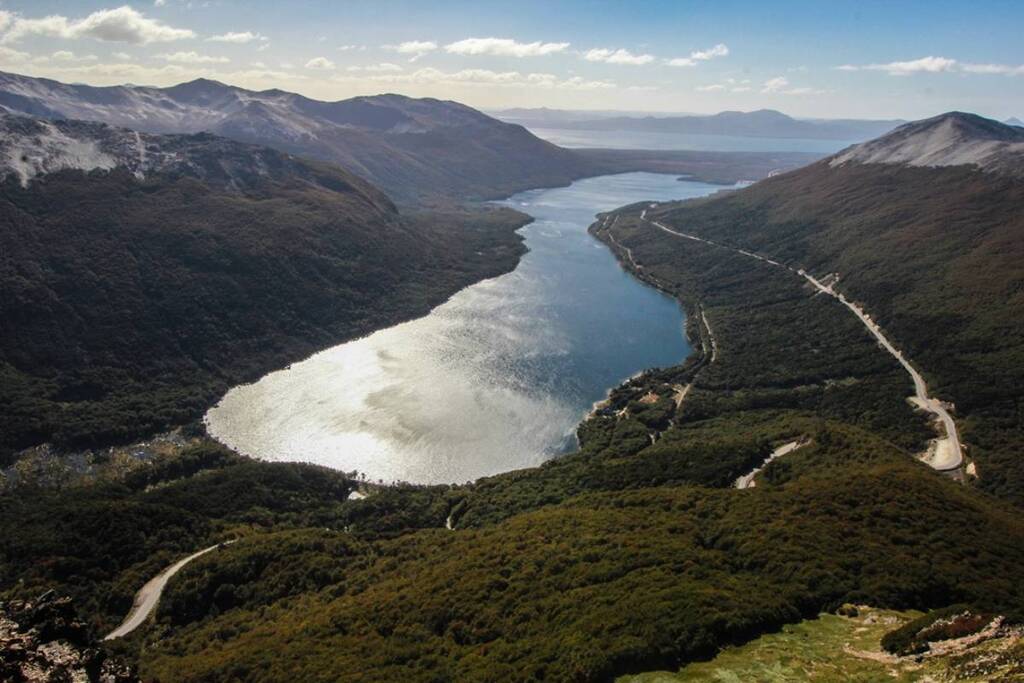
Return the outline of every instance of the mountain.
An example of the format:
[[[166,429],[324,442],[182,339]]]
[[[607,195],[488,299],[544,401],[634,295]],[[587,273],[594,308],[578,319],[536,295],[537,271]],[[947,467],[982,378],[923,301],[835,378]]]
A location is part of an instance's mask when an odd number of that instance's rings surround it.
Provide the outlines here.
[[[1024,130],[972,114],[953,112],[929,119],[903,125],[885,136],[844,150],[830,160],[830,166],[839,166],[847,163],[880,164],[927,167],[941,167],[968,165],[990,172],[1024,176]]]
[[[161,136],[85,121],[62,120],[50,121],[3,113],[0,117],[0,178],[14,178],[25,189],[37,178],[68,170],[109,172],[115,169],[126,172],[141,181],[152,175],[191,178],[220,191],[245,192],[266,183],[301,180],[317,184],[332,184],[335,190],[357,193],[377,209],[394,210],[389,199],[366,181],[335,169],[325,173],[325,167],[307,163],[293,156],[264,147],[242,144],[209,134]]]
[[[1019,127],[1024,127],[1024,121],[1016,117],[1011,117],[1003,122],[1007,125]]]
[[[889,131],[903,122],[892,120],[799,120],[777,111],[764,109],[750,112],[724,111],[710,116],[614,117],[595,120],[566,121],[559,124],[559,128],[594,130],[622,130],[650,132],[776,138],[795,138],[849,140],[867,139]]]
[[[250,460],[194,435],[83,455],[87,477],[11,486],[0,499],[0,599],[33,599],[49,589],[70,596],[100,633],[121,622],[140,586],[196,550],[236,540],[183,566],[140,631],[110,646],[138,666],[142,680],[611,681],[622,675],[669,669],[850,603],[919,610],[966,603],[974,613],[1024,619],[1024,586],[1015,579],[1024,560],[1024,527],[1013,505],[915,461],[935,432],[908,402],[908,375],[848,311],[789,271],[658,229],[647,217],[840,277],[839,288],[867,305],[944,398],[953,398],[983,487],[1011,501],[1020,422],[1020,180],[964,165],[938,168],[827,160],[737,191],[689,203],[639,204],[600,216],[592,228],[634,273],[683,302],[693,354],[676,366],[651,370],[625,381],[579,428],[580,449],[539,466],[454,486],[380,486],[312,465]],[[127,427],[154,417],[147,403],[159,388],[187,387],[197,406],[206,398],[192,361],[215,383],[260,348],[273,352],[311,321],[348,320],[328,304],[306,308],[307,299],[323,297],[348,305],[389,303],[371,284],[432,299],[431,282],[472,277],[428,258],[435,250],[471,271],[472,231],[421,235],[413,251],[400,230],[407,219],[355,191],[336,197],[316,179],[258,181],[243,188],[212,189],[194,177],[111,170],[66,169],[6,182],[0,229],[29,226],[4,242],[1,290],[23,300],[26,282],[50,297],[21,310],[12,331],[62,305],[75,329],[52,342],[93,353],[103,374],[68,383],[64,366],[34,379],[52,392],[18,405],[25,415],[83,419],[83,401],[125,412]],[[138,342],[110,363],[97,336]],[[374,241],[337,212],[347,207],[373,224]],[[762,466],[755,488],[736,489],[736,478]],[[0,404],[10,405],[13,375],[3,370]],[[514,262],[516,242],[497,220],[488,241],[505,235]],[[91,309],[102,309],[129,331],[101,325]],[[37,334],[13,350],[30,354],[49,337]],[[54,212],[64,218],[48,233],[33,226]],[[185,340],[188,353],[175,352],[166,338]],[[334,286],[347,272],[351,287]]]
[[[767,255],[820,276],[838,272],[840,290],[863,305],[917,365],[940,396],[952,404],[981,488],[1024,505],[1024,425],[1019,418],[1020,387],[1024,384],[1024,212],[1024,131],[976,115],[955,112],[907,124],[876,140],[857,145],[802,169],[770,178],[741,191],[702,201],[664,205],[654,212],[660,222],[678,230]],[[635,258],[643,260],[644,252],[634,247]]]
[[[506,210],[399,213],[387,196],[357,176],[333,166],[203,133],[192,135],[151,135],[92,122],[36,120],[8,114],[0,117],[0,317],[6,322],[0,342],[0,456],[49,440],[65,448],[104,444],[143,436],[196,418],[226,389],[331,345],[424,313],[467,284],[512,269],[523,249],[515,230],[526,217]]]
[[[382,95],[326,103],[280,90],[250,91],[203,78],[167,88],[133,86],[91,87],[0,72],[0,104],[9,111],[48,119],[65,118],[96,121],[153,133],[211,133],[341,165],[383,189],[398,200],[413,201],[439,196],[467,199],[495,198],[533,187],[562,185],[594,171],[586,160],[538,138],[520,126],[504,123],[456,102]]]

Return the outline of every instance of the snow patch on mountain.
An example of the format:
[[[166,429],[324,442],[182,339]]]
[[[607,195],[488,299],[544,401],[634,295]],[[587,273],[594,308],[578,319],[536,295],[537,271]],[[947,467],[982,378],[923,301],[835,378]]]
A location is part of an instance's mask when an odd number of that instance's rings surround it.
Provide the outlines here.
[[[206,133],[190,135],[155,135],[95,122],[39,119],[8,113],[0,113],[0,179],[14,178],[24,187],[45,175],[67,170],[90,172],[124,169],[140,181],[156,173],[196,178],[211,186],[236,191],[245,191],[254,188],[265,180],[321,184],[326,181],[337,191],[361,191],[386,204],[385,199],[363,181],[336,168],[326,172],[292,155],[263,146],[246,144]]]
[[[40,122],[34,131],[4,129],[0,135],[0,147],[3,157],[2,167],[6,172],[17,175],[22,186],[27,187],[29,181],[39,175],[65,169],[78,169],[86,171],[97,169],[108,170],[118,165],[117,160],[111,155],[101,150],[96,140],[76,138],[65,134],[54,123]]]
[[[953,112],[933,118],[907,124],[880,138],[848,148],[831,158],[830,166],[835,167],[850,163],[873,164],[892,164],[921,167],[939,167],[971,165],[985,171],[1019,175],[1024,174],[1024,130],[971,114]]]

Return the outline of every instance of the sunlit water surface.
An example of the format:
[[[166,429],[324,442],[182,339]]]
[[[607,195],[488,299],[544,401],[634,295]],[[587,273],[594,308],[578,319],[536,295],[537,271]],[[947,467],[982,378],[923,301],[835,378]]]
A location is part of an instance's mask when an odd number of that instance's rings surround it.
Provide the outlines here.
[[[688,354],[682,310],[674,300],[638,282],[622,270],[608,249],[586,233],[595,213],[637,201],[697,197],[716,191],[719,186],[676,180],[674,176],[636,173],[582,180],[566,188],[523,192],[503,202],[537,219],[521,231],[530,250],[511,273],[467,287],[423,317],[329,349],[248,385],[233,388],[206,416],[211,435],[242,452],[269,460],[311,461],[345,471],[357,470],[374,480],[437,483],[459,482],[538,464],[575,446],[574,430],[579,420],[609,389],[644,368],[677,364]]]
[[[622,149],[682,150],[713,151],[768,152],[798,152],[817,153],[823,155],[833,153],[862,140],[844,140],[789,138],[772,138],[707,134],[695,134],[664,132],[608,130],[582,130],[538,127],[526,123],[527,128],[538,137],[568,148],[592,147]]]

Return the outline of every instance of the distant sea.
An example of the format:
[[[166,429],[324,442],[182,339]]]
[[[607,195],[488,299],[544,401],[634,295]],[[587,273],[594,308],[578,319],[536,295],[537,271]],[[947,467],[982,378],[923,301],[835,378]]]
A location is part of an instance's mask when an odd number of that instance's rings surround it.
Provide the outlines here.
[[[833,140],[790,138],[772,138],[631,131],[583,130],[536,127],[523,124],[538,137],[567,148],[591,147],[621,149],[646,149],[714,151],[781,152],[802,152],[830,154],[855,143],[859,140]]]

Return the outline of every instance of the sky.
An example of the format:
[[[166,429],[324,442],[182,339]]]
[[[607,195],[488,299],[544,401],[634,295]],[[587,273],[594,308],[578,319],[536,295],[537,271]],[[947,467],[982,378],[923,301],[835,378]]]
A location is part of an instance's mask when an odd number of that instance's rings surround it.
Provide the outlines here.
[[[336,0],[159,0],[130,4],[77,0],[0,0],[0,70],[93,85],[135,84],[165,86],[203,77],[253,89],[279,88],[326,100],[386,92],[451,99],[489,110],[517,107],[700,113],[771,108],[801,117],[920,118],[951,110],[971,111],[996,118],[1024,117],[1024,0],[937,0],[697,1],[679,0],[590,1]]]

